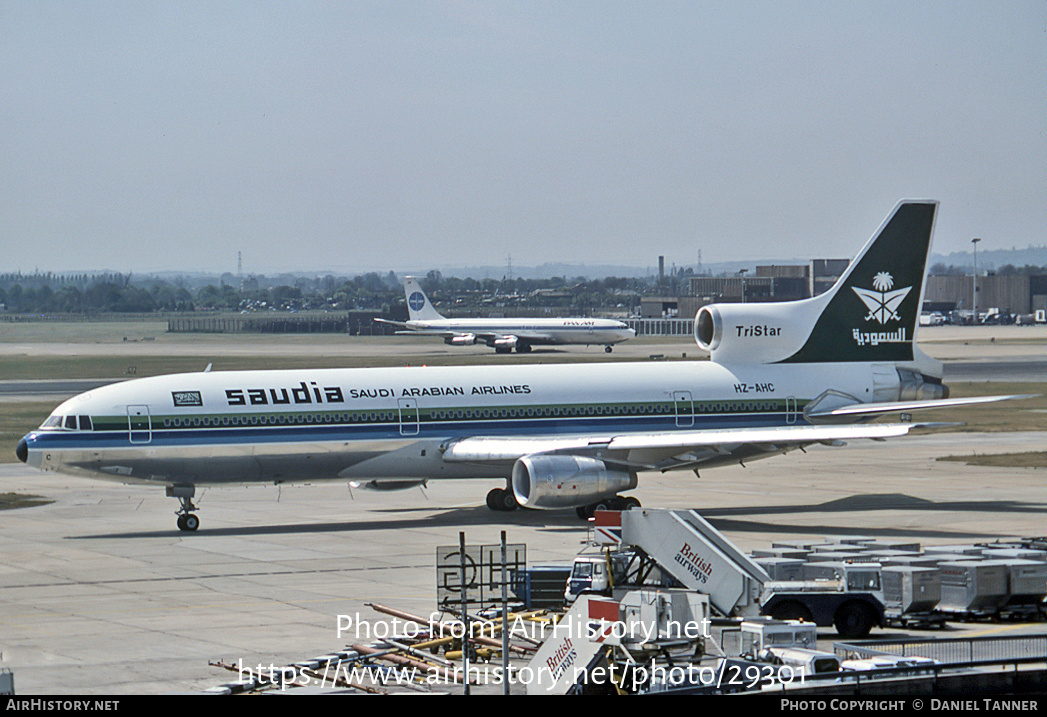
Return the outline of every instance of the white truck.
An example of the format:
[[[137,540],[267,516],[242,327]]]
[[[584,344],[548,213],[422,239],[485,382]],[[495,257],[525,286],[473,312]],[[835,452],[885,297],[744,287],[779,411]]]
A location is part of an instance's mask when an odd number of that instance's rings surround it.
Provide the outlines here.
[[[603,595],[609,595],[613,587],[626,581],[631,566],[638,558],[633,550],[621,550],[579,554],[574,560],[570,574],[565,587],[564,600],[566,605],[572,605],[579,595],[587,593]]]
[[[613,594],[642,585],[673,583],[709,596],[709,602],[716,611],[727,617],[769,616],[781,620],[801,620],[821,626],[834,626],[842,637],[850,639],[864,637],[876,626],[884,626],[884,604],[876,592],[855,590],[840,580],[774,581],[759,564],[742,552],[694,511],[634,508],[626,511],[598,511],[595,517],[597,541],[608,549],[605,555],[582,554],[577,558],[565,595],[569,603],[572,597],[585,593]]]

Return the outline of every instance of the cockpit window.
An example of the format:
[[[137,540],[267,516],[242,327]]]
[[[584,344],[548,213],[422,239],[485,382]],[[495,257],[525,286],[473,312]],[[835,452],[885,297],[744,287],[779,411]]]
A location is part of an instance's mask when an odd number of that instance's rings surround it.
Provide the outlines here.
[[[59,429],[87,431],[93,430],[93,423],[91,417],[86,415],[70,415],[66,416],[58,415],[50,415],[41,426],[41,429]]]

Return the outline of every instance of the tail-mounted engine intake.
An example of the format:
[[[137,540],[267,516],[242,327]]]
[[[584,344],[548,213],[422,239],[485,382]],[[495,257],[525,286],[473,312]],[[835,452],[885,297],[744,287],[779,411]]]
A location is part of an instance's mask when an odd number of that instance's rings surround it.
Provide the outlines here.
[[[638,479],[634,473],[608,469],[603,461],[585,457],[553,455],[525,456],[517,460],[512,470],[512,487],[517,501],[521,506],[538,509],[556,509],[583,506],[636,487]]]
[[[694,323],[695,338],[699,347],[709,352],[713,360],[722,363],[773,363],[787,358],[798,350],[809,335],[813,324],[809,312],[799,311],[796,302],[757,304],[715,304],[702,307],[697,314]]]

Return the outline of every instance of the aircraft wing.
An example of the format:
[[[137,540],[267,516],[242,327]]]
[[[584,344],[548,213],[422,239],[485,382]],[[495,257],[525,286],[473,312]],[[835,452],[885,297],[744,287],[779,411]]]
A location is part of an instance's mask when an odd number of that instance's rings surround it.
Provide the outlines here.
[[[403,329],[393,332],[397,335],[422,335],[446,337],[451,337],[463,335],[459,332],[443,329],[428,329],[410,328],[408,323],[384,319],[375,317],[374,321],[380,323],[401,327]]]
[[[471,437],[455,440],[444,446],[443,460],[451,462],[493,462],[510,463],[524,456],[543,454],[573,455],[596,458],[625,470],[671,470],[722,465],[780,454],[814,444],[839,445],[848,440],[863,439],[880,440],[907,435],[913,428],[942,426],[940,423],[853,423],[889,413],[967,405],[1032,397],[1028,394],[883,403],[852,404],[813,410],[806,416],[817,423],[790,426],[680,431],[628,434],[592,434],[556,437]]]
[[[380,318],[375,317],[374,321],[378,323],[388,324],[396,326],[405,327],[407,326],[406,322],[402,322]]]
[[[478,343],[484,343],[489,346],[514,348],[518,343],[537,344],[553,343],[547,334],[529,330],[510,333],[500,332],[478,332],[474,334]]]
[[[400,330],[395,331],[395,335],[436,336],[443,338],[449,343],[464,344],[482,343],[491,346],[503,346],[511,348],[521,341],[529,343],[553,343],[552,338],[545,332],[530,330],[511,333],[484,331],[469,331],[444,328],[420,328],[412,327],[410,323],[391,320],[375,317],[375,322],[397,326]]]
[[[476,337],[484,341],[507,341],[525,339],[529,341],[544,340],[549,340],[548,334],[542,332],[531,330],[522,330],[524,331],[506,332],[475,332]]]
[[[429,336],[452,337],[460,335],[456,332],[443,330],[429,329],[406,329],[393,332],[397,335],[416,335]]]
[[[549,437],[472,437],[452,441],[444,447],[443,460],[451,462],[512,462],[523,456],[542,454],[576,455],[597,458],[630,470],[665,470],[731,463],[782,453],[816,443],[836,445],[845,440],[862,439],[880,440],[904,435],[914,428],[925,424],[893,423],[883,424],[812,425],[634,434]]]

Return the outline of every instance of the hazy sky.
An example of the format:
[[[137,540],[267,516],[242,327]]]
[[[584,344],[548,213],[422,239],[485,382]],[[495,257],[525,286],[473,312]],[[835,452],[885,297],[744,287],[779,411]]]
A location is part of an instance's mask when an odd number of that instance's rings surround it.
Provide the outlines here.
[[[940,199],[935,252],[969,251],[971,237],[981,237],[980,250],[1047,244],[1047,3],[1007,1],[727,2],[467,2],[37,2],[5,0],[0,6],[0,271],[235,271],[240,250],[245,272],[407,270],[486,264],[594,263],[654,266],[659,255],[680,266],[737,259],[852,256],[902,197]]]

